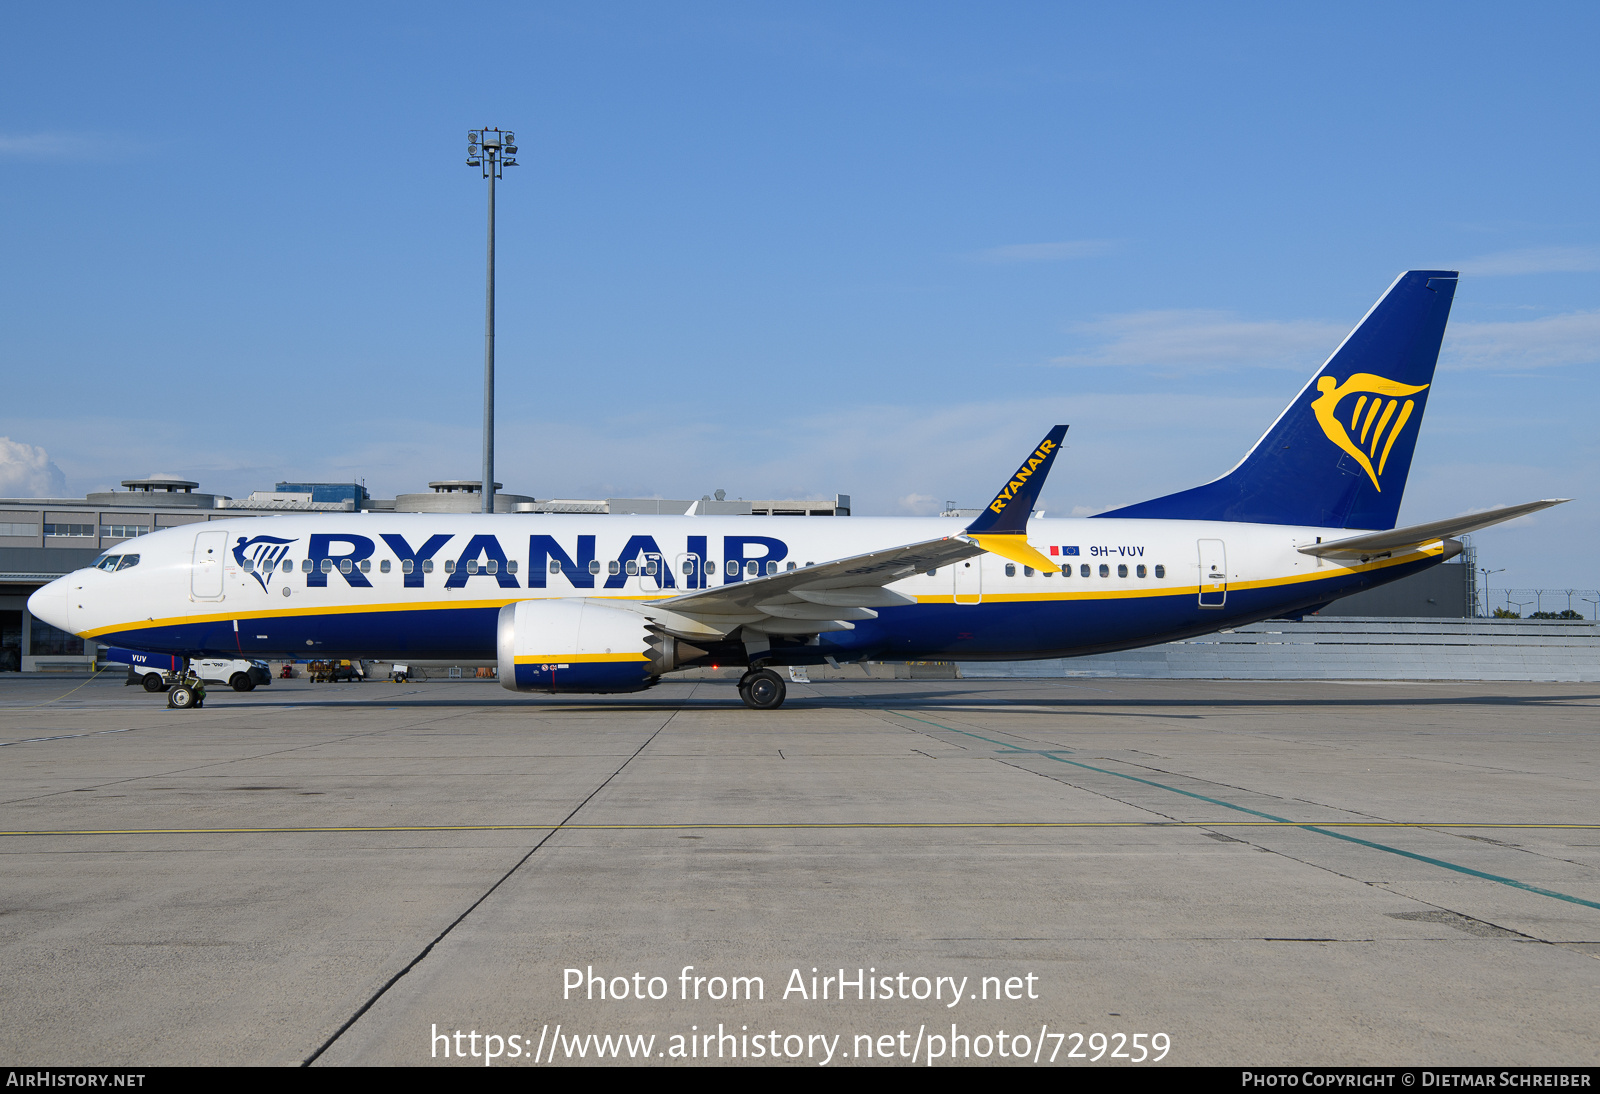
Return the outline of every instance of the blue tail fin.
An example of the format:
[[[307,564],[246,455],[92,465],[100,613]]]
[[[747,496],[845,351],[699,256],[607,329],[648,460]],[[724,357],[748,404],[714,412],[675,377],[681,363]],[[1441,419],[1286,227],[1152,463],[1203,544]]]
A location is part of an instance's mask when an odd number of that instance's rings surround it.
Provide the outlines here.
[[[1225,476],[1196,488],[1104,513],[1098,516],[1209,520],[1386,530],[1395,525],[1458,276],[1451,271],[1408,271],[1398,278],[1243,460]]]

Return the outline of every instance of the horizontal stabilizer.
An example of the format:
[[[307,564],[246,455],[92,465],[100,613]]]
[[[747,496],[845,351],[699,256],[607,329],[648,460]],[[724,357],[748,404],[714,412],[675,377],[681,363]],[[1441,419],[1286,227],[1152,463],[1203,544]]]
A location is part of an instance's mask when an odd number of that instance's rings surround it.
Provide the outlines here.
[[[1324,558],[1343,559],[1364,559],[1418,547],[1447,538],[1465,534],[1563,503],[1571,499],[1546,499],[1428,523],[1299,547],[1299,552]]]

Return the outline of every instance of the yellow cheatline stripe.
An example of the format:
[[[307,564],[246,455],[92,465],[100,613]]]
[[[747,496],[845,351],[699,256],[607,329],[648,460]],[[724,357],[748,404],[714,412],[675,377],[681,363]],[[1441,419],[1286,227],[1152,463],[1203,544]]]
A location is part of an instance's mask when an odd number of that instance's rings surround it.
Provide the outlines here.
[[[136,620],[77,633],[80,637],[91,638],[113,633],[154,627],[293,617],[357,614],[381,614],[393,612],[492,608],[497,609],[524,600],[569,599],[564,597],[511,597],[488,600],[453,600],[410,602],[396,602],[361,605],[337,605],[227,612]],[[663,596],[619,596],[590,598],[641,601],[663,599]]]
[[[84,639],[154,627],[289,617],[446,610],[501,607],[524,600],[570,599],[566,597],[511,597],[488,600],[452,600],[293,608],[274,610],[225,612],[132,621],[75,633]],[[1443,552],[1442,540],[1438,545],[1410,551],[1399,557],[1346,566],[1331,566],[1301,574],[1250,581],[1230,581],[1229,590],[1271,588],[1331,579],[1346,574],[1369,572],[1407,563]],[[1181,585],[1106,591],[1075,591],[1043,593],[983,593],[983,602],[1150,598],[1195,595],[1197,586]],[[586,599],[642,601],[663,600],[668,595],[628,595],[611,597],[595,596]],[[919,604],[947,604],[955,602],[952,594],[916,595]]]
[[[744,830],[1065,829],[1308,828],[1466,829],[1481,830],[1600,830],[1599,824],[1432,822],[1260,821],[1095,821],[1080,822],[979,821],[973,822],[859,822],[598,824],[576,824],[251,827],[83,830],[28,830],[0,831],[0,837],[228,834],[329,834],[571,830],[581,831]]]
[[[649,661],[648,656],[641,652],[626,652],[618,654],[570,654],[518,655],[513,659],[516,665],[526,664],[611,663],[641,661]]]

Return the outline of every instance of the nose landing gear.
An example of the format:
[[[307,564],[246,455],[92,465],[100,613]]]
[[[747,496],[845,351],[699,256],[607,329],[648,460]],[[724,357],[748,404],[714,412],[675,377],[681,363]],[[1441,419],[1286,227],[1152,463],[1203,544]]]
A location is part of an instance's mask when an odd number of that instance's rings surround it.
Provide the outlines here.
[[[747,707],[758,710],[774,710],[782,705],[786,697],[786,685],[780,676],[769,669],[758,669],[747,673],[740,679],[738,687],[739,695]]]

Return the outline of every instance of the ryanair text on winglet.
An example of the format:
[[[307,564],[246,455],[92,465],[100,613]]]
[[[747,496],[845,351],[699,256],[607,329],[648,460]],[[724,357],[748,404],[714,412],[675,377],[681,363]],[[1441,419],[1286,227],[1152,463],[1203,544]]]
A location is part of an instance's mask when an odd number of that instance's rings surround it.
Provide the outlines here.
[[[1049,454],[1056,446],[1053,441],[1046,439],[1018,471],[988,506],[995,514],[1000,514],[1015,494],[1040,465],[1045,462]]]

